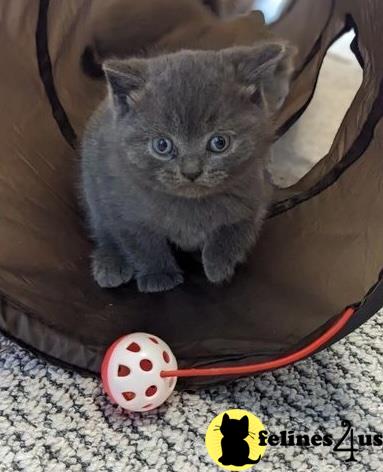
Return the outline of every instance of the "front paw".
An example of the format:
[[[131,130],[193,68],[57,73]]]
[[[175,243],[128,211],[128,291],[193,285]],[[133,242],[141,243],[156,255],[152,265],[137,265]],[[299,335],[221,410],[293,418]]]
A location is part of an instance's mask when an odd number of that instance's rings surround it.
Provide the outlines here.
[[[216,248],[208,245],[209,246],[205,246],[202,252],[202,261],[204,269],[205,274],[209,281],[217,284],[221,283],[225,281],[229,281],[234,275],[235,267],[239,261],[229,258],[225,253],[217,251]]]
[[[136,277],[137,285],[140,292],[148,293],[159,292],[170,290],[183,283],[184,280],[182,274],[178,272],[161,272],[163,273],[143,274]]]
[[[133,276],[133,268],[125,261],[121,255],[111,248],[97,248],[92,255],[92,272],[95,280],[101,288],[114,288],[129,282]]]

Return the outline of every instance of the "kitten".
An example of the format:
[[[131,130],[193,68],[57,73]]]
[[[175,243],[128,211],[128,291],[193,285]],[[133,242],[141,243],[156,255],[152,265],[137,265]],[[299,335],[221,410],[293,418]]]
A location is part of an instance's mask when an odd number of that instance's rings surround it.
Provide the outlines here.
[[[241,467],[248,464],[255,464],[260,461],[261,457],[259,457],[255,460],[249,458],[250,452],[250,448],[248,444],[245,440],[248,435],[249,437],[249,419],[245,414],[240,420],[232,419],[225,413],[223,417],[220,432],[222,433],[223,437],[221,441],[222,455],[219,459],[219,461],[222,465],[229,466],[231,465]]]
[[[271,200],[271,185],[264,170],[273,134],[272,113],[283,101],[287,92],[291,66],[291,49],[282,42],[271,42],[255,47],[240,47],[217,51],[184,51],[146,59],[112,60],[105,62],[104,68],[108,84],[108,96],[90,120],[82,145],[82,188],[92,234],[96,245],[92,258],[93,276],[101,287],[116,287],[135,277],[140,292],[153,292],[171,289],[183,282],[183,276],[172,253],[169,242],[185,250],[201,250],[205,274],[212,283],[220,283],[231,278],[238,263],[242,262],[255,242]]]

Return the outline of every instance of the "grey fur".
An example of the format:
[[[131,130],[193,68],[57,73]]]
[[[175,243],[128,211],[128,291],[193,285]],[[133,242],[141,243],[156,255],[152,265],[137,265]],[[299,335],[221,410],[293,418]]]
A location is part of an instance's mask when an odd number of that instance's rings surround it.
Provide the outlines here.
[[[234,48],[220,51],[184,51],[152,58],[108,61],[104,66],[108,82],[108,96],[90,120],[82,145],[82,188],[92,234],[96,245],[92,260],[93,276],[101,287],[114,287],[127,282],[134,276],[141,292],[152,292],[170,289],[183,282],[183,276],[173,256],[169,241],[186,250],[201,249],[205,273],[210,282],[219,283],[231,278],[237,264],[244,261],[259,232],[271,198],[271,186],[267,178],[265,166],[273,134],[272,113],[288,90],[291,50],[283,43],[268,43],[257,47]],[[152,140],[162,136],[173,140],[175,147],[166,162],[152,149]],[[231,145],[222,154],[215,154],[206,148],[210,137],[217,134],[229,137]]]

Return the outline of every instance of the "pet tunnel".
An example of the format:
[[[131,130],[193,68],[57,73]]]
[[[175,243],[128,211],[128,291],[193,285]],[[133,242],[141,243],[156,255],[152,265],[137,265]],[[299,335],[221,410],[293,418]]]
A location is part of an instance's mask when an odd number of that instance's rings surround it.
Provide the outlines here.
[[[239,268],[232,282],[224,286],[209,285],[198,262],[187,254],[178,254],[185,271],[185,284],[170,292],[148,295],[138,293],[134,284],[114,290],[101,290],[89,275],[90,246],[77,200],[78,160],[76,145],[89,115],[104,94],[105,84],[98,75],[97,57],[107,53],[130,54],[162,43],[172,50],[178,47],[227,47],[234,43],[248,44],[267,34],[260,15],[221,22],[198,4],[197,13],[208,25],[201,37],[180,27],[176,35],[168,34],[179,25],[175,10],[184,3],[167,0],[114,0],[110,2],[81,0],[20,2],[3,0],[0,7],[0,32],[3,67],[0,77],[0,156],[0,329],[18,342],[65,365],[98,373],[106,347],[123,334],[144,330],[159,336],[171,346],[181,367],[198,369],[203,368],[241,367],[236,376],[250,373],[249,365],[261,365],[257,370],[271,369],[314,353],[347,335],[373,315],[383,304],[383,283],[379,276],[383,262],[383,59],[382,49],[383,3],[377,0],[292,0],[272,29],[298,46],[297,66],[288,100],[277,119],[280,136],[299,119],[312,98],[322,61],[330,45],[344,32],[354,27],[356,35],[351,47],[364,72],[363,82],[342,122],[328,154],[294,186],[276,191],[275,201],[259,241],[246,264]],[[182,386],[202,385],[231,378],[225,375],[184,378]],[[108,41],[108,25],[120,33]],[[166,29],[158,16],[166,18]]]

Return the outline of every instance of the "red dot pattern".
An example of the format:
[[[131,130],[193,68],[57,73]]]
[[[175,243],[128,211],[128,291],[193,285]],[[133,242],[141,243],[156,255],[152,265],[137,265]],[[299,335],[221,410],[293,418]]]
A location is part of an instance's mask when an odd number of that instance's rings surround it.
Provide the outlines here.
[[[147,397],[152,397],[157,391],[157,387],[153,385],[151,386],[147,389],[145,393]]]
[[[125,400],[129,401],[133,400],[136,396],[137,395],[133,392],[127,391],[129,392],[123,392],[122,394],[125,399]]]
[[[118,364],[118,377],[125,377],[131,375],[131,369],[127,366],[123,364]],[[153,368],[153,364],[151,360],[147,359],[142,359],[139,364],[141,369],[146,372],[150,372]],[[158,391],[158,387],[156,385],[152,385],[147,388],[144,395],[148,398],[155,396]],[[141,352],[141,346],[135,342],[131,342],[126,349],[131,352],[136,353]],[[122,392],[122,395],[126,401],[131,401],[137,397],[136,393],[132,391]],[[170,356],[168,352],[164,350],[162,353],[162,357],[167,364],[169,364],[171,360]],[[155,338],[151,336],[147,338],[154,344],[158,345],[161,343]],[[170,378],[167,382],[169,387],[171,388],[173,387],[176,379]],[[153,403],[148,403],[143,406],[142,409],[148,410],[153,408]]]
[[[118,367],[118,376],[121,377],[125,377],[129,375],[130,374],[130,370],[129,367],[120,364]]]
[[[140,366],[142,370],[147,372],[152,370],[153,366],[152,362],[148,359],[144,359],[140,361]]]
[[[128,350],[132,352],[138,352],[140,351],[140,347],[137,343],[133,342],[127,347],[127,351]]]

